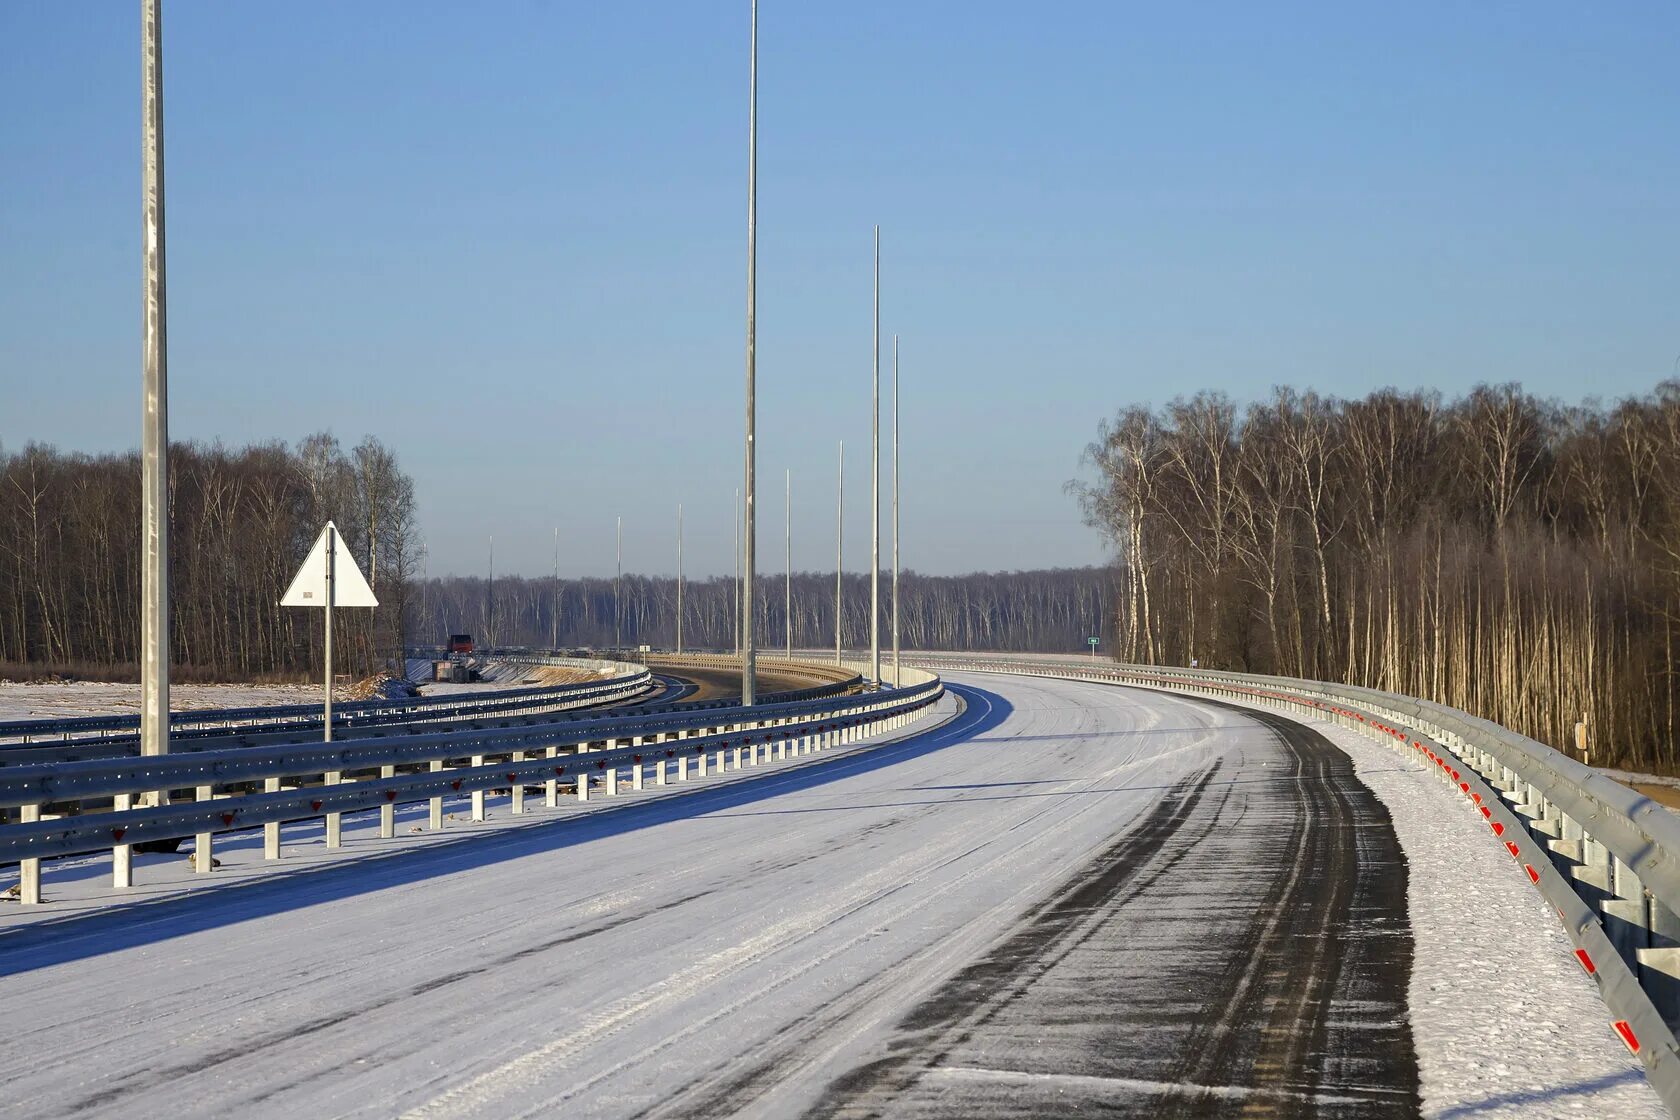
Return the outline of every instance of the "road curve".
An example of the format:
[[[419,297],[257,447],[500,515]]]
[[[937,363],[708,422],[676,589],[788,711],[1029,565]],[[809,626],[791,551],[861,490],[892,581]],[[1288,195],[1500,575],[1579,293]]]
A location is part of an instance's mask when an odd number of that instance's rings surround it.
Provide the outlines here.
[[[1137,1116],[1416,1116],[1417,1072],[1404,1006],[1412,943],[1404,913],[1406,870],[1384,810],[1354,778],[1346,758],[1314,733],[1272,717],[1144,691],[1026,678],[955,678],[969,707],[956,723],[916,740],[728,787],[383,861],[356,882],[309,898],[311,876],[134,908],[124,948],[88,952],[108,915],[0,932],[0,999],[30,1012],[0,1040],[0,1115],[623,1116],[989,1116],[1071,1111]]]

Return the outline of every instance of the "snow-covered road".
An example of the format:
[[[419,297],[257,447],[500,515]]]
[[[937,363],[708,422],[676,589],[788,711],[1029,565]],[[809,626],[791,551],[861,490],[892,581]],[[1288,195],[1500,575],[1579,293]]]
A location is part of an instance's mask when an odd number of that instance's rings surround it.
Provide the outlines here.
[[[969,708],[954,724],[915,740],[662,802],[654,801],[385,858],[353,880],[335,871],[175,896],[129,910],[147,932],[108,949],[96,941],[112,910],[30,925],[0,939],[0,996],[10,1027],[0,1044],[0,1115],[181,1116],[909,1115],[1028,1114],[1093,1106],[1122,1114],[1417,1115],[1417,1071],[1404,1003],[1413,940],[1404,916],[1406,869],[1385,812],[1329,743],[1248,713],[1137,690],[1029,678],[955,677]]]

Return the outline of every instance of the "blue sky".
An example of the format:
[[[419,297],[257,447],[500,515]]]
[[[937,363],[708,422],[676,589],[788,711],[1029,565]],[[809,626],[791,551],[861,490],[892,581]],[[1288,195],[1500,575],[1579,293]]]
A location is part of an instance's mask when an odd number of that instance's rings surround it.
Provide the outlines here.
[[[1564,399],[1642,392],[1673,372],[1680,349],[1680,85],[1673,80],[1680,12],[1672,3],[1050,5],[766,1],[761,12],[759,371],[762,566],[780,569],[783,467],[793,470],[796,567],[832,565],[835,441],[848,441],[848,567],[867,566],[871,223],[883,226],[883,373],[893,331],[904,335],[904,563],[931,573],[1098,562],[1103,546],[1062,491],[1100,419],[1122,405],[1215,387],[1247,400],[1284,381],[1349,395],[1387,384],[1445,389],[1512,379]],[[686,505],[688,571],[728,573],[742,412],[747,10],[745,3],[165,3],[172,436],[239,443],[332,429],[349,444],[372,432],[395,448],[418,484],[433,572],[477,570],[492,532],[500,570],[548,571],[557,523],[567,573],[611,572],[614,516],[624,515],[627,569],[672,571],[675,504]],[[91,452],[136,445],[140,416],[138,4],[3,0],[0,20],[0,444],[36,439]]]

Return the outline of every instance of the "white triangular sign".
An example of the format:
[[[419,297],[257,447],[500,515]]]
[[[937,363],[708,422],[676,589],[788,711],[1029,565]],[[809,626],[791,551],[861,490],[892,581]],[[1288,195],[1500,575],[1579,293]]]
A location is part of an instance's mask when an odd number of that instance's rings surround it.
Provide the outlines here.
[[[375,596],[333,523],[329,521],[301,566],[279,604],[294,607],[327,607],[329,593],[334,607],[374,607],[378,605]],[[328,560],[329,540],[332,544],[331,583],[335,585],[329,589],[329,567]]]

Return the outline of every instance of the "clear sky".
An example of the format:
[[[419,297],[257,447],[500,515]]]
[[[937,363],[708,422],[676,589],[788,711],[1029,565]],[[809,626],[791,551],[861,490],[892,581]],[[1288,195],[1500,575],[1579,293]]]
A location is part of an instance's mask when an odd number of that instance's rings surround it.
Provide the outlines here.
[[[904,563],[930,573],[1095,563],[1103,548],[1062,489],[1102,416],[1208,386],[1248,400],[1285,381],[1349,395],[1387,384],[1445,389],[1514,378],[1561,398],[1641,392],[1673,372],[1680,349],[1680,8],[1672,3],[1139,4],[764,0],[760,33],[759,417],[762,567],[781,568],[783,468],[793,470],[796,567],[833,564],[835,441],[847,440],[848,567],[867,567],[871,223],[882,225],[883,382],[893,332],[903,333]],[[239,443],[332,429],[348,444],[372,432],[394,447],[417,482],[433,572],[480,570],[491,533],[501,571],[547,572],[557,524],[566,573],[611,572],[614,516],[624,515],[627,569],[672,571],[675,504],[686,505],[689,573],[727,572],[742,422],[747,3],[165,1],[171,435]],[[32,438],[90,452],[136,446],[140,419],[140,52],[134,0],[0,0],[0,443],[13,450]]]

